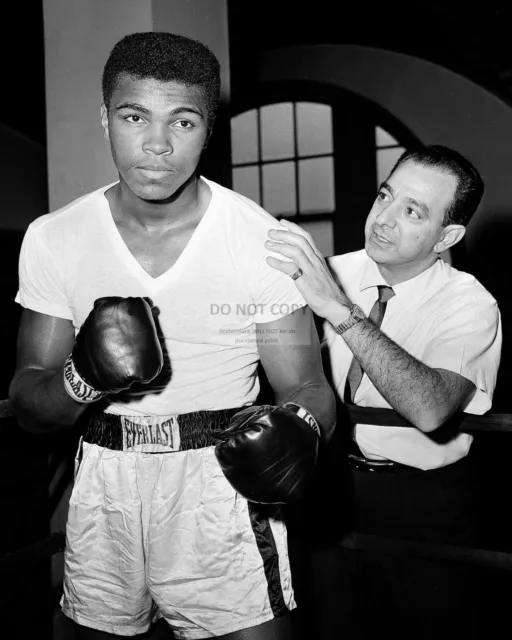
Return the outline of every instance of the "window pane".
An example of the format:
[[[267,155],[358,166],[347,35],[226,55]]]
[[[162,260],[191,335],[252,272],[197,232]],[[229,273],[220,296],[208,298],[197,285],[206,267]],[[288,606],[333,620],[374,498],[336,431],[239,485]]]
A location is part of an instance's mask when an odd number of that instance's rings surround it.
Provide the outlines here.
[[[401,155],[406,150],[402,147],[396,147],[398,148],[384,149],[377,149],[377,189],[381,183],[387,179],[394,165]]]
[[[258,162],[258,133],[257,110],[253,109],[232,118],[231,125],[232,163],[236,164],[254,162]]]
[[[327,220],[325,221],[300,223],[300,226],[306,231],[310,233],[315,244],[325,258],[334,254],[333,222]]]
[[[388,133],[383,129],[379,127],[376,127],[376,144],[378,147],[383,146],[391,146],[395,145],[395,146],[399,144],[397,140],[396,140]]]
[[[325,157],[299,161],[299,173],[300,213],[307,213],[330,212],[334,210],[334,178],[333,157]]]
[[[259,171],[258,166],[251,166],[247,167],[233,168],[233,190],[251,199],[260,205],[259,198]]]
[[[294,162],[287,162],[285,163],[277,163],[263,165],[263,206],[269,213],[276,214],[294,214],[296,211],[296,194]]]
[[[267,160],[280,159],[293,157],[294,153],[293,109],[291,103],[279,103],[281,104],[270,105],[262,107],[260,111],[261,123],[262,149],[262,159]]]
[[[324,154],[328,154],[333,152],[332,136],[332,114],[331,107],[326,105],[311,103],[297,103],[298,156]]]

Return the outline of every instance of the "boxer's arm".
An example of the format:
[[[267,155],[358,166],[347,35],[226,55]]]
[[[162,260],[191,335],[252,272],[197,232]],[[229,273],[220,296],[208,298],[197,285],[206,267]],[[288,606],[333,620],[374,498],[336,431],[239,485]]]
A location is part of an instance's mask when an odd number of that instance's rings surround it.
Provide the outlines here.
[[[21,427],[31,432],[42,432],[54,430],[73,425],[86,409],[87,405],[76,402],[67,393],[64,386],[63,367],[66,359],[72,350],[75,340],[75,332],[71,321],[23,309],[18,336],[16,370],[10,386],[10,397],[14,412]]]
[[[314,416],[321,428],[323,439],[327,441],[334,430],[336,414],[334,394],[325,377],[322,366],[320,344],[311,311],[308,307],[303,307],[273,322],[256,324],[258,349],[261,362],[276,397],[276,404],[282,405],[290,401],[305,408]]]

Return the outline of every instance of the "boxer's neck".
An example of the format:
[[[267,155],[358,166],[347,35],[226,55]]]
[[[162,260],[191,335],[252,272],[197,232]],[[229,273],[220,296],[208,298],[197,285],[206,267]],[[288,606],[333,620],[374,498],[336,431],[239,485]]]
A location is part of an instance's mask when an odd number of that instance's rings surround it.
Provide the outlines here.
[[[149,232],[155,232],[188,226],[195,221],[199,222],[207,208],[211,198],[211,191],[205,182],[193,175],[172,197],[163,201],[150,201],[142,199],[135,195],[122,180],[105,193],[115,222],[119,225],[143,229]]]

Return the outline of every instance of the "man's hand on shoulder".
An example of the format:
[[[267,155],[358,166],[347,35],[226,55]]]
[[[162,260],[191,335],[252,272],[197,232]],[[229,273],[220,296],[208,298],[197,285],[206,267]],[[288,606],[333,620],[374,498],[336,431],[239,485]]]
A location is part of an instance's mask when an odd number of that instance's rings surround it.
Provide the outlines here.
[[[286,226],[287,230],[271,229],[268,234],[271,240],[267,241],[265,246],[269,250],[291,259],[293,261],[284,261],[274,257],[268,257],[267,262],[270,266],[294,278],[297,287],[300,292],[313,312],[335,324],[342,322],[348,315],[351,303],[342,288],[336,281],[323,256],[315,245],[311,235],[292,222],[283,219],[282,223]]]

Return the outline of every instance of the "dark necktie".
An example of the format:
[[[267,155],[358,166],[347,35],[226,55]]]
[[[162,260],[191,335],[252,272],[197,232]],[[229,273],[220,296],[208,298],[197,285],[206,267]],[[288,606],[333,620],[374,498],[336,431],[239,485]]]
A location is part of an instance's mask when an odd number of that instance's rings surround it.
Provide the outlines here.
[[[372,308],[368,317],[377,327],[381,327],[388,300],[395,295],[393,289],[388,286],[382,285],[378,287],[378,298]],[[345,390],[345,401],[354,402],[355,395],[363,376],[363,371],[357,359],[353,357],[351,364],[349,368]]]

